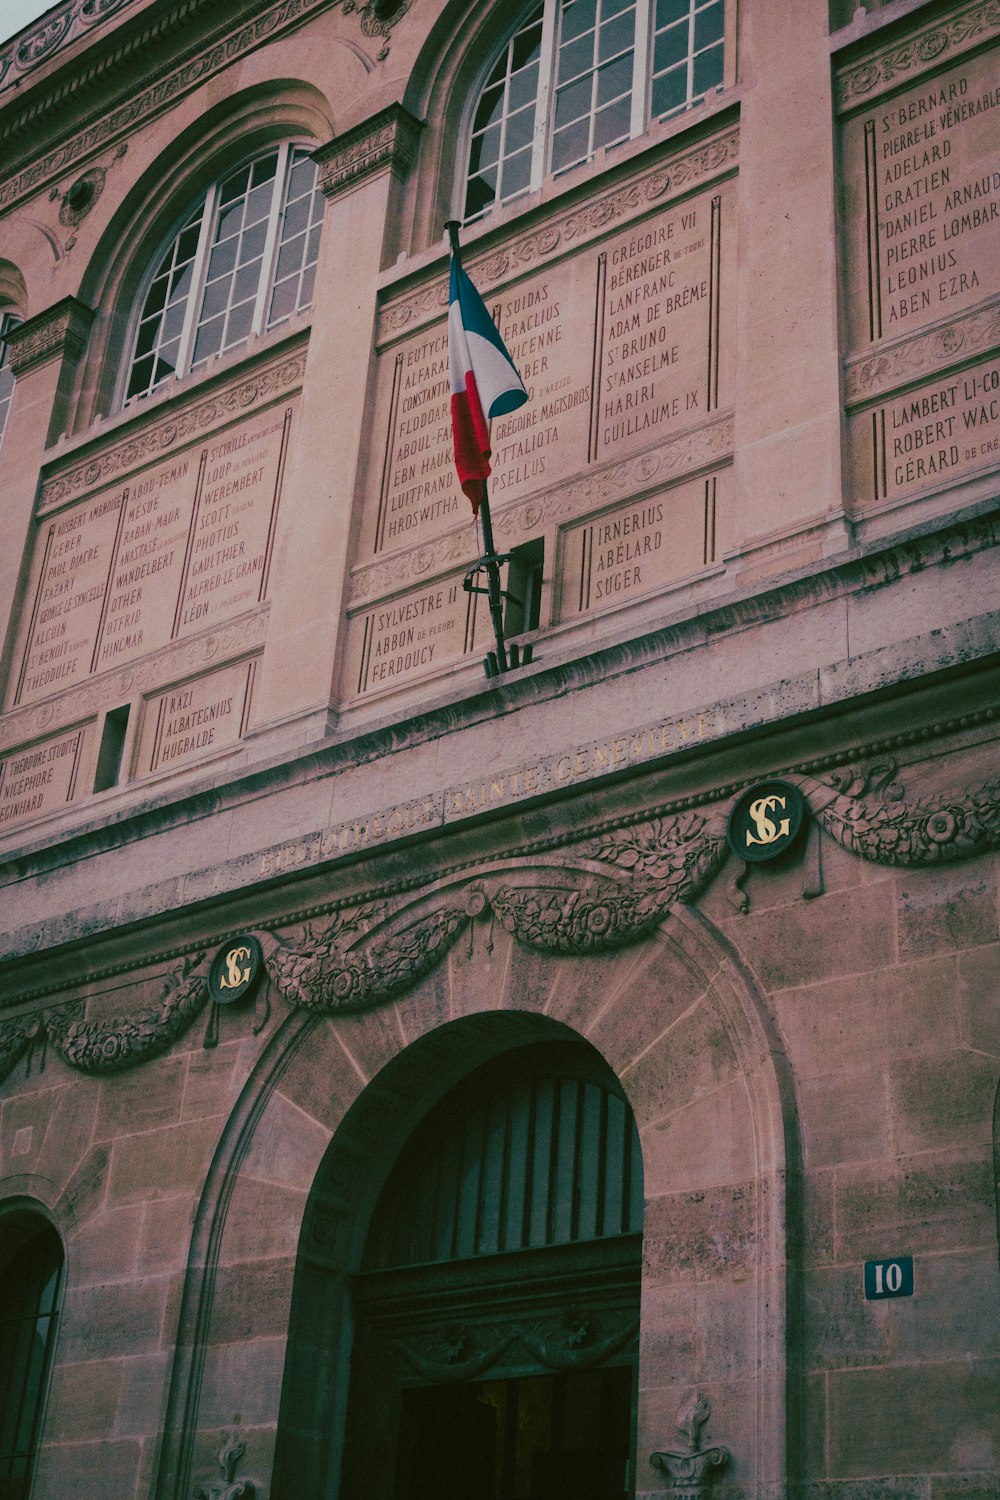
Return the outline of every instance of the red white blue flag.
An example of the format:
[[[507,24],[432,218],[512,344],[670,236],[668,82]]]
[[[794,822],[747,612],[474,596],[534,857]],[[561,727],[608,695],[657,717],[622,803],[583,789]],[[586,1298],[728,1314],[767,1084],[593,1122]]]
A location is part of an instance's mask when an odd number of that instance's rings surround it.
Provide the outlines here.
[[[496,327],[476,289],[454,254],[451,261],[449,304],[449,358],[452,418],[455,460],[462,489],[472,503],[474,516],[485,494],[485,481],[491,472],[489,462],[491,454],[489,420],[517,409],[528,400],[528,393]]]

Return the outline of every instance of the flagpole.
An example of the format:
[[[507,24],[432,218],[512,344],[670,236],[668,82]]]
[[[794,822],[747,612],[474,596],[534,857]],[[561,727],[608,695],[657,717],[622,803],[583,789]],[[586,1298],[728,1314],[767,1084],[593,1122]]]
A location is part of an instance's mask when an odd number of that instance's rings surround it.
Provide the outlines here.
[[[478,510],[478,516],[482,525],[484,555],[481,560],[487,574],[487,596],[496,643],[497,665],[501,673],[509,669],[503,627],[503,604],[499,561],[495,548],[486,479],[483,479],[483,495]],[[461,252],[459,240],[460,221],[448,220],[445,226],[448,233],[452,255],[461,267]]]

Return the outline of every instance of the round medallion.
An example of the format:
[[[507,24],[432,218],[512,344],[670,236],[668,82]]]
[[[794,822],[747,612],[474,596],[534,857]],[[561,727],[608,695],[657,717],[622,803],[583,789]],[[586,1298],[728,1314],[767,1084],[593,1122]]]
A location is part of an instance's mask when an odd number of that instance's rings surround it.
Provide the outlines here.
[[[806,806],[802,793],[794,786],[781,780],[769,780],[755,785],[744,792],[733,807],[727,826],[727,839],[732,850],[742,860],[753,863],[771,860],[783,854],[796,840],[805,822]]]
[[[253,935],[242,934],[232,939],[217,952],[210,968],[208,982],[211,999],[219,1004],[228,1004],[245,998],[255,986],[263,967],[263,955],[260,943]]]

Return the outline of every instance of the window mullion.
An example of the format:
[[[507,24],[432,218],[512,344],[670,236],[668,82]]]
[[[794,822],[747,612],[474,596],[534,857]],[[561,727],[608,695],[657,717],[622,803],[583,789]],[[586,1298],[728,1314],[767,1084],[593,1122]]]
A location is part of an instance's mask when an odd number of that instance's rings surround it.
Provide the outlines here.
[[[539,84],[537,96],[533,142],[530,187],[532,192],[539,190],[548,169],[546,143],[551,139],[550,116],[555,66],[556,26],[560,0],[545,0],[539,58]]]
[[[290,171],[290,161],[293,148],[287,141],[279,149],[259,280],[250,331],[251,335],[258,334],[263,330],[273,280],[282,214],[282,207],[287,189],[287,181]]]
[[[653,63],[651,52],[654,29],[652,22],[652,10],[656,0],[636,0],[630,128],[630,137],[634,139],[643,133],[649,120],[651,78]]]
[[[194,341],[201,314],[217,209],[220,186],[216,181],[207,194],[192,270],[192,279],[178,351],[177,376],[181,379],[190,372]]]

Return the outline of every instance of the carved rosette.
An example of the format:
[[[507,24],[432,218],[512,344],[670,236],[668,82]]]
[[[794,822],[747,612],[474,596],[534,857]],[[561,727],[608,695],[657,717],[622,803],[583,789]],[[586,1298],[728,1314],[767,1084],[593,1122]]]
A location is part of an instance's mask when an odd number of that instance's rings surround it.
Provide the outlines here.
[[[320,186],[329,200],[353,188],[369,177],[387,170],[399,179],[404,177],[415,157],[421,124],[402,105],[394,104],[315,151],[313,155],[319,169]]]
[[[349,930],[347,924],[329,930],[321,937],[310,936],[296,945],[275,937],[273,949],[266,961],[272,983],[289,1003],[326,1013],[365,1009],[382,1002],[412,986],[445,955],[469,919],[465,906],[444,906],[419,919],[392,936],[370,944],[363,942],[349,949],[336,940]]]
[[[66,297],[9,332],[6,336],[12,373],[18,379],[30,370],[65,354],[75,359],[83,351],[93,316],[92,310],[72,297]]]
[[[184,960],[174,972],[158,1004],[154,1007],[105,1020],[86,1021],[70,1019],[62,1010],[46,1010],[43,1014],[44,1025],[54,1049],[67,1064],[87,1073],[109,1073],[134,1067],[166,1050],[192,1022],[207,1001],[208,993],[204,975],[191,972],[201,960],[201,954]]]

